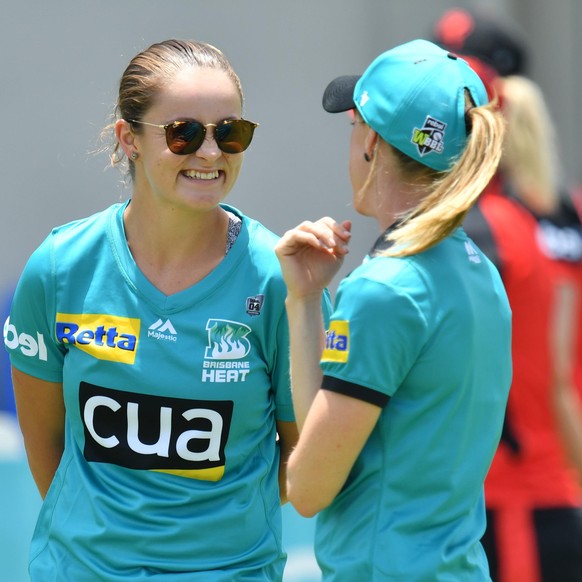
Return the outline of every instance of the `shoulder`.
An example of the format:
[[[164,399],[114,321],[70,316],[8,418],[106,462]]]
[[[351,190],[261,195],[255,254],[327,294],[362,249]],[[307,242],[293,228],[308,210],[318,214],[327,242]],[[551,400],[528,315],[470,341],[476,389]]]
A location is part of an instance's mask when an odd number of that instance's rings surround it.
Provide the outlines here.
[[[85,257],[88,250],[92,247],[103,248],[104,239],[107,235],[107,226],[115,212],[121,205],[117,204],[85,218],[77,219],[53,228],[49,234],[29,258],[27,265],[28,270],[33,269],[42,271],[50,268],[54,268],[57,262],[64,265],[69,264],[77,257]]]
[[[259,248],[263,249],[264,248],[273,250],[280,237],[273,232],[259,221],[245,214],[237,208],[223,203],[221,207],[225,210],[239,217],[243,222],[250,236],[250,242]]]
[[[250,258],[259,266],[263,263],[271,268],[275,266],[275,270],[280,271],[279,263],[274,250],[277,243],[281,238],[259,221],[246,215],[236,208],[223,204],[223,208],[241,218],[243,225],[243,229],[242,234],[247,237],[246,242]]]
[[[105,233],[111,219],[123,204],[119,203],[111,206],[106,209],[89,216],[71,221],[52,229],[50,236],[58,243],[63,244],[69,242],[78,242],[79,237],[86,237],[97,236]]]
[[[429,279],[426,275],[425,270],[418,256],[401,258],[389,257],[376,257],[368,259],[341,282],[338,292],[344,301],[357,303],[363,307],[373,306],[373,310],[387,309],[404,308],[404,304],[410,308],[417,303],[426,301],[430,294],[428,283]]]
[[[283,299],[287,293],[279,261],[275,252],[275,247],[280,237],[274,233],[259,221],[246,215],[236,208],[225,204],[220,204],[223,208],[241,218],[243,226],[235,243],[230,252],[237,263],[237,273],[247,280],[254,277],[262,282],[269,290],[278,293]]]

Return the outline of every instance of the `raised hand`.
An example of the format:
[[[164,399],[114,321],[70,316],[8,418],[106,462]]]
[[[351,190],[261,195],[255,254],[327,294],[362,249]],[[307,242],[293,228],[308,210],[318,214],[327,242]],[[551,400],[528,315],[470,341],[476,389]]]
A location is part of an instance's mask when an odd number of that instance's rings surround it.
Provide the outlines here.
[[[280,263],[285,281],[287,285],[289,295],[300,296],[306,296],[320,293],[331,281],[342,265],[345,255],[349,252],[348,245],[351,235],[351,221],[344,221],[339,223],[329,217],[324,217],[315,222],[306,221],[285,233],[276,246],[275,250]]]

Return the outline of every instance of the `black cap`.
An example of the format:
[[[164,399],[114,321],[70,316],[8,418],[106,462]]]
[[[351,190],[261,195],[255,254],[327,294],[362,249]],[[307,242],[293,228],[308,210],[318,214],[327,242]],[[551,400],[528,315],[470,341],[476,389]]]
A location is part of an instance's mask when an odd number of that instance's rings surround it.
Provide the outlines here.
[[[355,86],[361,75],[347,75],[338,77],[329,83],[324,92],[322,100],[323,108],[330,113],[338,113],[347,111],[351,109],[355,108],[353,97]]]
[[[525,75],[527,60],[527,50],[525,44],[523,32],[512,22],[507,18],[496,15],[485,9],[454,8],[445,12],[436,22],[433,28],[433,41],[445,49],[463,55],[472,56],[480,59],[496,70],[501,77],[516,74]]]

